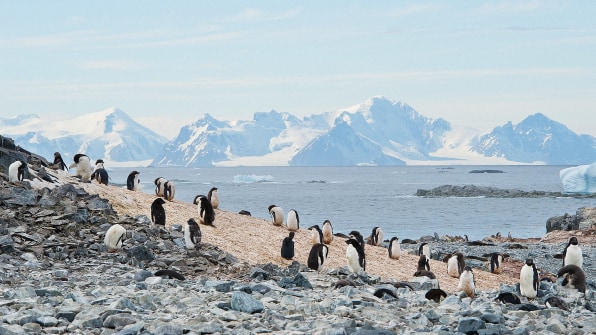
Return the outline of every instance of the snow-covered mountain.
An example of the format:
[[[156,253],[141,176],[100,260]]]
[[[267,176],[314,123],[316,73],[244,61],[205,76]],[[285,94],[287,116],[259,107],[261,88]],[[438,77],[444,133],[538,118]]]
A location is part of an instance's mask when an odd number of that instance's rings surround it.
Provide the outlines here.
[[[570,165],[589,164],[596,161],[596,137],[576,134],[563,125],[541,114],[531,115],[515,126],[510,122],[487,133],[461,125],[454,125],[443,119],[431,119],[420,114],[409,105],[377,96],[355,106],[302,118],[275,111],[255,113],[252,120],[220,121],[206,113],[195,122],[181,128],[177,137],[169,142],[154,132],[138,124],[117,108],[62,121],[44,120],[35,115],[23,115],[8,119],[0,119],[0,134],[13,138],[17,144],[30,151],[38,153],[51,160],[54,151],[59,151],[69,161],[74,154],[81,152],[90,156],[92,160],[102,158],[107,161],[141,165],[199,167],[222,166],[322,166],[466,164],[490,165],[503,164],[551,164]]]
[[[86,153],[92,160],[101,159],[107,162],[133,164],[146,164],[156,156],[168,140],[131,119],[128,115],[119,109],[112,108],[100,112],[92,113],[68,120],[49,120],[43,119],[36,115],[22,115],[9,119],[0,119],[0,134],[13,138],[15,143],[52,161],[54,152],[59,151],[68,164],[76,153]]]
[[[471,142],[471,150],[489,157],[500,157],[512,161],[524,163],[542,163],[550,165],[567,165],[590,164],[596,161],[596,138],[586,135],[578,135],[562,124],[552,120],[540,113],[528,116],[516,126],[509,122],[502,126],[494,128],[492,132],[473,138]]]
[[[421,115],[409,105],[382,97],[372,97],[363,103],[347,108],[299,119],[291,115],[274,111],[267,113],[256,113],[251,121],[225,122],[219,121],[207,114],[193,124],[183,128],[175,140],[167,144],[164,150],[151,164],[161,166],[171,165],[201,167],[207,166],[272,165],[317,166],[460,164],[579,164],[596,161],[596,139],[587,135],[576,135],[564,126],[540,114],[530,116],[518,125],[507,124],[486,134],[465,126],[453,125],[442,119],[432,119]]]
[[[153,161],[152,165],[166,166],[205,167],[218,165],[222,166],[229,165],[288,165],[288,160],[323,130],[312,127],[315,123],[306,118],[301,120],[287,113],[272,111],[267,113],[255,113],[253,119],[249,121],[227,122],[217,120],[207,114],[192,124],[182,128],[175,140],[167,144],[157,158]]]

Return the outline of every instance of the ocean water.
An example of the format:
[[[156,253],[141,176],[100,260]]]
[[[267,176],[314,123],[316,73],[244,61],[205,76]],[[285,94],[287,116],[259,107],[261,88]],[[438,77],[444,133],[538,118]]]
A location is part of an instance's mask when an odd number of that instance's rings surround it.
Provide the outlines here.
[[[139,171],[143,192],[154,194],[154,179],[161,177],[174,181],[176,188],[176,200],[192,203],[196,195],[202,194],[206,195],[211,187],[217,187],[221,199],[220,208],[232,212],[247,210],[255,217],[269,219],[268,206],[274,204],[282,207],[286,212],[292,208],[299,212],[301,229],[330,219],[336,232],[348,233],[353,230],[359,231],[367,237],[375,226],[381,227],[385,233],[385,238],[396,237],[416,239],[424,235],[467,235],[471,239],[480,239],[500,232],[505,236],[510,232],[515,238],[542,237],[546,232],[545,225],[548,218],[566,213],[574,214],[579,207],[596,207],[596,199],[574,198],[519,198],[511,199],[489,198],[421,198],[415,196],[417,189],[429,189],[443,185],[473,185],[539,191],[563,191],[558,172],[567,166],[406,166],[402,167],[244,167],[214,168],[134,168]],[[123,186],[132,168],[108,168],[112,184]],[[469,173],[471,170],[497,169],[504,173]],[[188,217],[196,215],[194,210]]]

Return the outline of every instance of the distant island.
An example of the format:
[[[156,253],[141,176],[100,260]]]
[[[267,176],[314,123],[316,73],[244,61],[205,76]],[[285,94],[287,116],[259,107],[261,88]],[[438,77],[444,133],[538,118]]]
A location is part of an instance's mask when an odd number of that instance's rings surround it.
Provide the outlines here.
[[[496,170],[487,169],[483,170],[473,170],[468,173],[504,173],[504,172],[500,170]]]

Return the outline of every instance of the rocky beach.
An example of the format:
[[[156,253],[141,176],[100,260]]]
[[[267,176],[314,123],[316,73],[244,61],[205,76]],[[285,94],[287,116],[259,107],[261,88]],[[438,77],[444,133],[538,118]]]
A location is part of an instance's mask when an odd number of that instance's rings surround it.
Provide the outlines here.
[[[269,221],[216,209],[215,226],[201,226],[203,238],[198,249],[186,250],[183,235],[183,223],[197,215],[197,206],[175,200],[164,205],[168,218],[166,227],[151,223],[149,208],[155,196],[117,186],[83,183],[66,173],[37,167],[49,176],[45,182],[36,178],[20,183],[0,182],[0,334],[351,334],[590,334],[596,332],[596,308],[593,229],[579,211],[574,216],[583,223],[582,230],[554,230],[541,238],[525,240],[505,237],[488,237],[480,241],[463,241],[460,237],[426,236],[401,247],[405,252],[399,260],[389,259],[386,247],[366,246],[367,271],[352,275],[346,268],[344,238],[338,235],[330,245],[330,254],[324,270],[316,273],[305,266],[310,247],[309,230],[302,229],[296,233],[296,256],[292,262],[279,257],[281,241],[288,233],[284,227],[274,227]],[[541,281],[537,299],[522,298],[522,304],[505,304],[494,299],[502,292],[519,294],[518,279],[522,261],[532,257],[542,273],[556,273],[561,266],[560,254],[570,236],[578,236],[584,255],[584,267],[588,281],[586,294],[561,286],[562,277],[555,282]],[[457,289],[457,279],[447,276],[443,257],[455,251],[462,252],[474,272],[477,290],[473,299]],[[415,250],[422,241],[431,244],[432,258],[430,265],[437,278],[414,277],[418,257]],[[122,250],[108,254],[103,243],[105,233],[115,223],[127,228]],[[503,272],[498,275],[488,272],[487,254],[498,252],[508,255]],[[569,305],[568,310],[545,307],[544,300],[552,295],[561,298]],[[425,298],[426,291],[439,286],[447,293],[447,298],[438,302]],[[562,216],[562,222],[572,222],[573,216]]]

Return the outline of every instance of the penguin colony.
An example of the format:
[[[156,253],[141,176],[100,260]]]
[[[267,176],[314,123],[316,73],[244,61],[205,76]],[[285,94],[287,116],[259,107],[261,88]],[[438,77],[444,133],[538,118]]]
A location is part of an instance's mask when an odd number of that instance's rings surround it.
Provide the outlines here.
[[[563,264],[557,275],[558,279],[563,277],[562,286],[585,293],[587,280],[583,271],[583,255],[576,237],[571,237],[563,252]],[[323,270],[329,253],[329,246],[333,240],[333,230],[330,220],[325,220],[322,225],[322,229],[317,225],[310,226],[312,245],[307,261],[308,267],[319,272]],[[458,251],[444,259],[447,264],[447,272],[450,276],[459,278],[458,290],[463,291],[469,298],[474,298],[476,287],[472,267],[465,265],[464,255]],[[151,221],[158,225],[166,225],[164,203],[174,200],[175,185],[161,176],[154,180],[156,197],[151,206]],[[99,159],[92,170],[89,158],[84,154],[76,154],[70,168],[76,168],[75,174],[83,182],[96,181],[100,184],[108,185],[109,176],[104,166],[104,161]],[[346,263],[349,270],[356,274],[361,271],[366,271],[365,240],[358,231],[351,231],[346,241]],[[198,217],[201,224],[212,225],[215,220],[215,212],[220,202],[217,188],[212,186],[207,196],[197,195],[192,203],[197,205]],[[538,296],[539,278],[538,270],[532,259],[527,259],[520,271],[520,295],[532,300]],[[295,232],[300,229],[300,219],[297,211],[293,209],[288,212],[286,227],[291,233],[282,240],[281,257],[287,260],[295,258],[294,241]],[[126,229],[118,224],[114,224],[105,232],[104,243],[107,252],[118,252],[122,248],[126,235]],[[186,248],[190,250],[198,248],[202,237],[200,225],[191,217],[184,226],[184,237]],[[413,276],[426,276],[432,279],[437,278],[430,270],[431,253],[428,243],[421,243],[418,249],[419,258],[417,270]],[[22,161],[15,161],[9,167],[9,182],[22,182],[28,165]],[[283,226],[284,212],[280,206],[272,205],[268,207],[273,225]],[[398,260],[402,254],[398,237],[393,237],[389,240],[388,258]],[[490,259],[490,272],[500,274],[505,255],[493,252]],[[548,308],[557,308],[569,311],[569,306],[565,301],[552,295],[543,301]],[[383,239],[383,230],[379,227],[374,227],[370,236],[366,238],[366,244],[381,246]],[[140,191],[139,171],[130,172],[126,182],[127,190]],[[522,300],[512,292],[503,292],[495,300],[503,303],[520,304]],[[446,292],[437,287],[430,290],[425,295],[427,299],[439,302],[447,296]],[[54,162],[49,167],[56,170],[69,171],[59,152],[54,152]],[[171,270],[160,270],[162,275],[183,280],[183,276],[177,273],[165,273]],[[394,295],[392,291],[379,289],[374,294],[379,296]],[[336,287],[345,286],[338,283]]]

